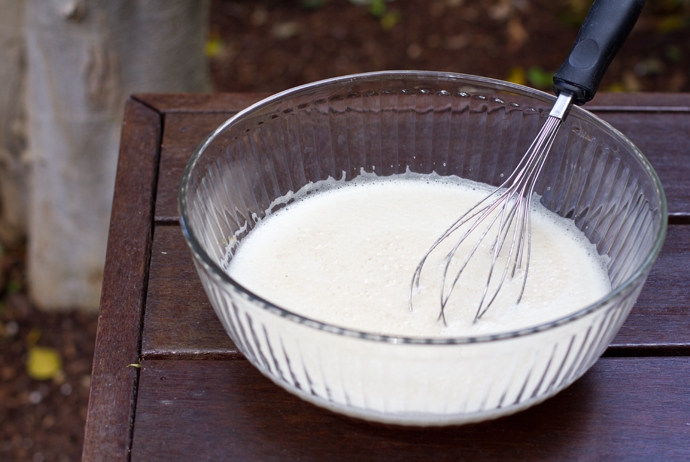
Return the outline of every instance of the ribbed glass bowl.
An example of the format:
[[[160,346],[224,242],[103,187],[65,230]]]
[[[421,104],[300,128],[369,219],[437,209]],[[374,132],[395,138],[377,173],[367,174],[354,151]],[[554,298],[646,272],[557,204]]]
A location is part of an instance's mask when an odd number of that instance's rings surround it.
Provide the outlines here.
[[[514,332],[482,337],[436,338],[395,337],[346,329],[300,316],[249,291],[225,273],[235,247],[270,210],[275,200],[308,184],[331,177],[351,180],[363,171],[383,176],[411,172],[458,176],[496,185],[513,169],[547,117],[555,98],[545,93],[500,81],[459,74],[399,71],[346,76],[305,85],[267,98],[229,119],[201,144],[185,169],[179,196],[182,228],[191,249],[200,278],[219,319],[238,348],[255,367],[281,387],[317,405],[363,419],[407,425],[441,425],[473,422],[509,414],[542,401],[574,382],[599,358],[629,313],[660,250],[666,232],[666,204],[662,187],[649,162],[627,138],[596,116],[574,106],[558,136],[536,188],[544,206],[564,217],[571,218],[603,255],[607,255],[613,291],[599,301],[557,321]]]

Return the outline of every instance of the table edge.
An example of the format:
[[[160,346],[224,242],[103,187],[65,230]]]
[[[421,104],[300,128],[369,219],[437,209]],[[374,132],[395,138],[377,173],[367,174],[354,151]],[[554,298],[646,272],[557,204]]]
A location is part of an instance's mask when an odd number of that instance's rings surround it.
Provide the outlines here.
[[[162,116],[159,112],[134,99],[129,99],[126,104],[122,131],[108,241],[92,374],[92,378],[85,430],[82,460],[87,461],[109,460],[119,454],[128,460],[131,447],[139,372],[137,366],[140,360],[142,322],[147,289],[148,274],[153,232],[153,219],[162,129]]]
[[[139,93],[132,95],[132,99],[140,102],[161,113],[200,112],[208,113],[219,112],[237,112],[256,102],[273,94],[269,92],[236,93]],[[584,108],[591,112],[690,112],[690,93],[599,92]]]

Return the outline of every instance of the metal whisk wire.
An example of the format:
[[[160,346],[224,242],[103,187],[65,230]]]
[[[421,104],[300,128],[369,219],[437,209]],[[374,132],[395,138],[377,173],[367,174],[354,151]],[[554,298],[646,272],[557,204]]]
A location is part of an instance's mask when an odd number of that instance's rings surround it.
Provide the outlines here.
[[[422,269],[431,253],[446,239],[464,226],[469,225],[460,238],[446,256],[440,291],[440,310],[439,317],[446,325],[445,308],[463,272],[485,238],[500,218],[494,240],[491,246],[492,256],[491,264],[480,302],[474,318],[475,322],[482,317],[493,304],[502,288],[509,272],[512,279],[517,271],[523,268],[522,285],[516,303],[520,303],[525,289],[529,267],[531,248],[531,202],[537,181],[562,122],[565,117],[572,102],[572,95],[566,92],[561,92],[545,123],[517,166],[505,181],[497,188],[459,218],[432,244],[415,269],[410,287],[409,306],[411,311],[414,291],[419,286]],[[451,284],[447,286],[448,273],[456,253],[463,242],[478,229],[481,234],[456,273]],[[511,242],[500,279],[487,301],[497,262],[512,228]],[[479,228],[485,221],[489,223],[483,228]]]

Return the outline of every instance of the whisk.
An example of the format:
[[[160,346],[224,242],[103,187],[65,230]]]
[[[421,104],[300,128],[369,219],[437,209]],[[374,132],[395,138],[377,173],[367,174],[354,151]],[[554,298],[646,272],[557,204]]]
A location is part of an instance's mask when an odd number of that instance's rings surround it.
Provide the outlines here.
[[[644,0],[596,0],[587,14],[571,52],[554,76],[554,89],[558,97],[543,126],[515,169],[503,183],[459,218],[433,243],[417,266],[413,275],[409,295],[409,306],[411,311],[414,292],[419,286],[422,270],[430,255],[443,242],[460,230],[460,237],[446,256],[440,290],[440,317],[446,325],[445,309],[455,288],[463,273],[487,236],[493,236],[491,247],[491,263],[484,289],[474,319],[474,323],[483,316],[496,300],[507,278],[513,279],[518,271],[522,273],[522,280],[516,304],[522,300],[528,278],[531,247],[531,207],[537,181],[559,129],[572,104],[582,105],[592,99],[609,64],[635,24],[644,5]],[[470,250],[455,273],[451,273],[451,265],[461,245],[469,240],[470,236],[479,236],[475,243],[469,242]],[[496,268],[501,254],[504,261],[502,269]]]

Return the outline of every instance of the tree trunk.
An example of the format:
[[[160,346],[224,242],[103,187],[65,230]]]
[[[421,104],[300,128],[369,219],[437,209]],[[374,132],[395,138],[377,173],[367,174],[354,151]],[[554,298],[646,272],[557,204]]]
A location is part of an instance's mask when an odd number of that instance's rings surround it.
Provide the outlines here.
[[[98,307],[124,102],[129,94],[136,92],[171,92],[206,91],[210,89],[203,48],[207,29],[208,1],[189,0],[26,0],[26,38],[28,62],[28,128],[31,164],[28,265],[30,294],[35,303],[45,309],[94,309]]]
[[[0,243],[13,245],[24,236],[26,231],[26,163],[25,155],[26,147],[24,101],[25,51],[23,36],[24,0],[0,0],[0,64]]]

